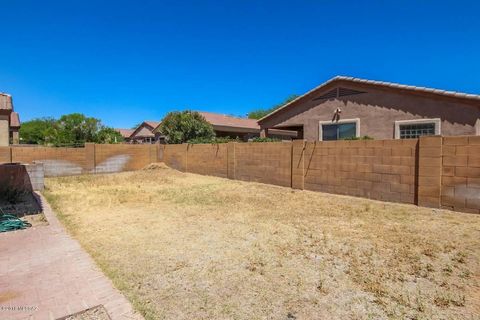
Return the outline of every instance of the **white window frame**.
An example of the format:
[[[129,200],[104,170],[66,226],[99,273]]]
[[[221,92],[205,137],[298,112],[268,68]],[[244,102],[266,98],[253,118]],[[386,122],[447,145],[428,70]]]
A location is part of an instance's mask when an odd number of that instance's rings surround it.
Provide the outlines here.
[[[433,123],[435,126],[435,135],[441,135],[441,119],[439,118],[433,118],[429,119],[423,119],[405,120],[401,120],[395,121],[395,139],[400,139],[400,125],[419,124],[429,124]]]
[[[319,141],[323,141],[323,130],[322,126],[325,125],[345,124],[346,123],[355,123],[356,125],[356,138],[360,137],[360,118],[354,118],[350,119],[343,119],[336,121],[319,121]]]

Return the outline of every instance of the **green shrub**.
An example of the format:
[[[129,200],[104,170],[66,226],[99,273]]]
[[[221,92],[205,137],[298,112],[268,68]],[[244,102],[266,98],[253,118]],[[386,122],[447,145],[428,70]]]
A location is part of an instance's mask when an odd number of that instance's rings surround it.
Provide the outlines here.
[[[280,142],[281,140],[277,138],[260,137],[256,137],[251,140],[251,142]]]
[[[199,137],[188,140],[189,145],[190,144],[218,144],[232,142],[240,142],[240,140],[239,139],[235,139],[228,137],[216,137],[210,138]]]
[[[366,136],[356,137],[352,137],[344,138],[341,140],[373,140],[373,138],[369,136],[365,135]]]
[[[167,144],[178,144],[187,142],[196,139],[204,139],[210,141],[214,139],[215,133],[211,124],[205,120],[203,116],[197,112],[186,110],[188,111],[176,112],[171,112],[166,115],[159,126],[158,131],[165,135]]]

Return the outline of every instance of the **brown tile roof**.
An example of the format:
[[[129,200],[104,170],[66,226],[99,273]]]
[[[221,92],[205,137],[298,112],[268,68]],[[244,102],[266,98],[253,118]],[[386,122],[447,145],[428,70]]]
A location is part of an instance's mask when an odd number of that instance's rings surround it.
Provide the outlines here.
[[[13,110],[13,106],[12,99],[10,95],[5,93],[0,93],[0,110]]]
[[[134,131],[133,129],[114,129],[117,131],[121,134],[123,138],[129,138]]]
[[[312,93],[317,91],[330,84],[334,82],[341,81],[345,81],[355,83],[375,86],[380,87],[385,87],[403,90],[407,90],[424,93],[430,94],[434,94],[447,97],[457,98],[471,100],[480,102],[480,95],[463,93],[459,92],[449,91],[431,88],[414,86],[409,85],[405,85],[397,83],[378,81],[351,77],[341,76],[337,76],[323,83],[297,98],[258,120],[260,122],[282,110],[289,107],[296,102]]]
[[[19,115],[17,112],[12,112],[10,116],[10,127],[14,127],[19,128],[21,125]]]
[[[160,124],[160,122],[154,121],[145,121],[142,123],[144,123],[150,126],[154,129]]]
[[[259,130],[260,128],[257,122],[257,120],[253,119],[240,118],[216,113],[206,112],[199,112],[206,120],[208,122],[214,126],[232,127],[237,128],[246,128],[255,130]]]

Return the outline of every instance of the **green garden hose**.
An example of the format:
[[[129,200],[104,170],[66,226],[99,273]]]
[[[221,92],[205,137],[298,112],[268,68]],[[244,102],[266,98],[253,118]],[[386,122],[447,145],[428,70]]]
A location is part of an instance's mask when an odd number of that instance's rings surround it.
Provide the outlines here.
[[[31,224],[18,218],[15,216],[8,214],[4,214],[0,215],[0,232],[4,232],[16,230],[24,229],[28,227],[31,227]]]

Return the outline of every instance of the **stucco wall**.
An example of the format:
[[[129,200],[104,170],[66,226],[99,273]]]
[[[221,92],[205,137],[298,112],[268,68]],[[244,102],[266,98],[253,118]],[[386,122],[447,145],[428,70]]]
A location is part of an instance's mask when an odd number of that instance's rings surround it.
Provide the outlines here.
[[[319,121],[328,121],[332,119],[337,108],[342,110],[340,119],[347,119],[360,118],[360,136],[367,135],[377,139],[394,139],[395,121],[428,118],[441,118],[441,134],[445,136],[468,135],[478,135],[480,128],[480,103],[472,104],[457,99],[447,98],[439,98],[432,95],[427,96],[410,91],[403,91],[365,87],[348,83],[339,83],[333,86],[328,86],[323,90],[306,97],[295,104],[260,123],[262,128],[270,128],[276,126],[290,126],[303,125],[304,131],[304,139],[311,141],[319,140]],[[346,88],[365,92],[365,93],[342,97],[334,99],[312,101],[317,97],[337,87]]]

